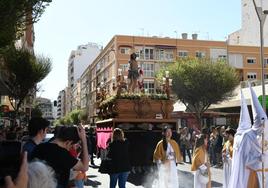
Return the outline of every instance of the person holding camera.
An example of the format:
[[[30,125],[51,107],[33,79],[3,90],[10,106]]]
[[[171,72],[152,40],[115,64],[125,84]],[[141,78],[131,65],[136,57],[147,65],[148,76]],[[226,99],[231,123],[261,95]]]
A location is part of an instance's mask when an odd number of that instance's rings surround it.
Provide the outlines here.
[[[29,177],[27,172],[28,170],[27,153],[28,152],[24,152],[23,158],[22,161],[20,168],[20,169],[17,176],[15,180],[12,180],[12,177],[8,175],[9,176],[4,177],[5,184],[4,186],[0,186],[2,188],[27,188],[28,182]]]
[[[50,122],[45,119],[40,117],[36,117],[31,119],[28,126],[29,138],[25,143],[23,146],[23,151],[27,151],[28,155],[28,160],[32,159],[31,158],[31,155],[35,147],[42,142],[46,135],[48,127],[49,127],[50,123]]]
[[[32,159],[37,158],[41,160],[46,161],[48,165],[52,167],[55,172],[57,181],[57,188],[66,188],[68,185],[70,173],[71,169],[79,171],[84,171],[85,173],[88,169],[89,162],[89,158],[87,148],[87,141],[85,131],[82,126],[76,127],[68,127],[63,126],[60,129],[54,140],[50,143],[44,143],[37,145],[32,154]],[[72,156],[69,151],[77,142],[81,141],[82,151],[82,159],[80,160]]]

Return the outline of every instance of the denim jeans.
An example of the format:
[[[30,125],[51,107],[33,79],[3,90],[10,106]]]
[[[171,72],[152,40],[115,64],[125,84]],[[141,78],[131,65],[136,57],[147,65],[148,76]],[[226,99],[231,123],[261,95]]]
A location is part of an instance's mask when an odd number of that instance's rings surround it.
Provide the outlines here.
[[[74,183],[77,188],[83,188],[84,186],[84,181],[82,180],[75,180]]]
[[[119,188],[125,188],[126,182],[128,178],[129,172],[120,172],[122,173],[118,173],[110,174],[110,188],[115,188],[117,183],[117,179],[118,181]]]

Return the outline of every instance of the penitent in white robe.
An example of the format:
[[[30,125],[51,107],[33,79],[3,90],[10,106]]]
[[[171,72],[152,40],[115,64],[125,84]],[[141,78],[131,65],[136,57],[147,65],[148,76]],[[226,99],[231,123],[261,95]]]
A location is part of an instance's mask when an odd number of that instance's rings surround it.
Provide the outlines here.
[[[261,157],[261,149],[259,143],[257,139],[257,132],[251,129],[246,131],[241,135],[235,138],[234,145],[233,159],[232,164],[233,164],[232,168],[232,172],[228,188],[234,188],[243,187],[247,188],[248,180],[250,172],[249,168],[248,167],[252,169],[257,169],[259,168],[261,164],[259,161]]]
[[[223,173],[224,177],[223,182],[223,188],[228,188],[228,185],[230,180],[232,168],[232,160],[230,154],[229,145],[227,145],[226,148],[226,158],[227,159],[223,160]],[[230,142],[229,143],[230,145]]]

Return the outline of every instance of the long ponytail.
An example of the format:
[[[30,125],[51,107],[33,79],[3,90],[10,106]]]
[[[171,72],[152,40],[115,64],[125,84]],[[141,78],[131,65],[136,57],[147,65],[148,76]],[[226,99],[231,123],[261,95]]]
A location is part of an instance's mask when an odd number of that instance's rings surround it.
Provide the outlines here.
[[[167,141],[165,135],[166,132],[168,128],[169,127],[165,126],[162,133],[163,135],[162,139],[163,143],[163,147],[166,152],[167,149]]]

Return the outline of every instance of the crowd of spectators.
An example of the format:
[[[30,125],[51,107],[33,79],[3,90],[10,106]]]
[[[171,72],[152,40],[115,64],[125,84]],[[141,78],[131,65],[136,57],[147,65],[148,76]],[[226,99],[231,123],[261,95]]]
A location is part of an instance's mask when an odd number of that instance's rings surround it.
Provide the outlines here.
[[[88,143],[94,145],[93,139],[90,140],[90,137],[93,137],[94,132],[88,137],[85,130],[81,125],[77,126],[61,126],[54,130],[51,129],[50,122],[42,118],[31,118],[27,127],[21,127],[17,125],[4,127],[1,127],[0,138],[1,143],[4,142],[20,142],[22,146],[21,153],[23,159],[17,173],[17,177],[12,177],[8,175],[4,177],[0,177],[4,180],[3,188],[67,188],[71,187],[82,188],[86,177],[85,173],[88,169],[89,165],[89,160]],[[54,136],[48,140],[45,139],[48,132],[53,133]],[[91,145],[91,155],[95,152]],[[94,164],[93,160],[91,163]]]
[[[90,164],[95,166],[94,158],[92,157],[98,153],[96,138],[96,132],[94,128],[90,128],[86,131],[82,126],[61,126],[51,129],[50,122],[42,118],[31,118],[27,127],[15,126],[10,126],[6,128],[1,128],[0,135],[0,141],[20,141],[22,144],[22,150],[23,158],[19,172],[16,181],[10,177],[5,177],[6,184],[3,188],[14,188],[18,187],[23,188],[44,188],[49,187],[61,188],[70,187],[83,188],[85,180],[87,180],[86,173]],[[192,159],[196,137],[202,133],[208,135],[208,149],[210,164],[215,167],[222,168],[222,155],[223,145],[227,140],[224,126],[212,127],[208,129],[200,131],[185,127],[181,128],[177,131],[173,133],[173,138],[177,143],[181,151],[184,163],[192,163]],[[124,158],[120,155],[117,156],[116,153],[125,153],[127,157],[138,154],[131,153],[137,142],[132,142],[134,134],[127,133],[126,136],[130,141],[126,140],[122,131],[118,130],[113,134],[109,148],[109,157],[114,159],[114,165],[110,175],[111,187],[114,187],[117,179],[124,185],[130,171],[135,174],[137,171],[131,157]],[[141,141],[143,142],[145,154],[143,159],[147,164],[141,168],[150,173],[152,169],[148,168],[152,163],[153,151],[159,139],[152,130],[152,127],[149,126],[148,130],[143,133]],[[54,136],[44,143],[47,133],[53,133]],[[23,184],[20,180],[27,181]],[[125,166],[121,163],[125,161]],[[122,148],[127,150],[123,152]]]

